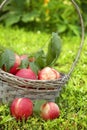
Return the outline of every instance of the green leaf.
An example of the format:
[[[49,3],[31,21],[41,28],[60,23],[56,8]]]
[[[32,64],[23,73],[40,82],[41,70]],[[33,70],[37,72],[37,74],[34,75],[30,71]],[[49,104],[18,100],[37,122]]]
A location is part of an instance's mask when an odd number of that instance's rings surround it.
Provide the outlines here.
[[[30,62],[29,65],[32,70],[37,74],[39,70],[39,69],[38,65],[34,62]]]
[[[35,61],[33,62],[29,62],[29,64],[32,70],[37,74],[39,70],[46,66],[46,57],[44,51],[42,49],[33,54],[33,56],[35,59]]]
[[[21,15],[21,13],[17,12],[18,13],[14,12],[9,12],[11,13],[8,13],[4,15],[3,15],[1,19],[5,18],[5,22],[6,26],[10,26],[18,22],[19,22]]]
[[[62,33],[66,31],[67,27],[64,23],[64,25],[60,24],[59,26],[58,24],[58,33]]]
[[[10,69],[14,64],[15,60],[15,56],[14,52],[8,49],[6,49],[2,54],[0,57],[0,67],[1,69],[4,64],[6,68],[6,71],[9,71]]]
[[[43,50],[42,49],[40,50],[39,51],[35,53],[35,61],[39,68],[41,69],[46,66],[46,56]]]
[[[39,114],[38,115],[40,114],[40,110],[42,105],[48,101],[45,100],[35,100],[34,105],[34,110],[35,114]]]
[[[59,56],[61,51],[61,39],[58,35],[58,34],[53,32],[52,35],[51,41],[49,42],[48,47],[48,51],[46,57],[46,65],[48,66],[49,65],[53,65],[55,63]]]
[[[31,12],[27,12],[22,15],[22,21],[25,22],[34,21],[35,18],[38,17],[38,12],[35,10]]]
[[[68,25],[71,30],[72,30],[75,35],[79,36],[78,29],[79,31],[78,27],[77,27],[74,25],[70,24]]]
[[[30,59],[26,58],[22,60],[21,63],[21,64],[19,68],[27,68],[29,64],[29,60]]]

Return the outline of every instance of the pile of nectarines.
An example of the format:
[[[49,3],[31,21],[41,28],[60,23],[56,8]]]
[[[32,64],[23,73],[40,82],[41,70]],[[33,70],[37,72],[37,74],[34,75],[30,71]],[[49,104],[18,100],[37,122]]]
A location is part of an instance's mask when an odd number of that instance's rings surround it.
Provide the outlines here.
[[[35,80],[37,79],[38,80],[50,80],[57,79],[61,77],[60,73],[56,70],[55,69],[48,66],[46,66],[43,68],[39,70],[38,70],[37,74],[35,73],[29,65],[30,62],[35,62],[35,58],[33,57],[29,58],[28,55],[24,54],[25,55],[18,55],[16,52],[14,55],[14,63],[10,68],[8,72],[16,76],[18,76],[24,78]],[[21,66],[23,60],[26,60],[28,62],[26,66],[22,67]],[[2,68],[5,72],[7,70],[6,66],[7,65],[3,64]]]

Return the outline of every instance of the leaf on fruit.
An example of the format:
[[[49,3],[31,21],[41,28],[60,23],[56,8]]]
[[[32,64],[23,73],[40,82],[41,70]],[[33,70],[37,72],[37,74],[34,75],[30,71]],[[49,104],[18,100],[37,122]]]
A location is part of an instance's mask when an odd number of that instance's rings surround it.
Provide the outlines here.
[[[29,64],[29,60],[30,59],[26,58],[22,60],[21,63],[20,68],[19,66],[20,70],[22,68],[27,68]]]
[[[6,71],[9,71],[12,66],[14,65],[15,59],[15,53],[12,51],[8,49],[4,50],[5,51],[1,54],[0,59],[0,68],[4,67],[2,66],[5,65],[6,69]]]
[[[39,68],[41,69],[46,66],[46,56],[43,50],[42,49],[40,50],[39,51],[35,53],[35,61]]]
[[[46,64],[47,66],[50,65],[54,64],[58,58],[60,54],[61,50],[61,39],[58,35],[58,34],[53,32],[52,35],[51,41],[50,41],[48,45],[48,49],[46,57]]]
[[[38,65],[34,62],[29,62],[29,64],[30,68],[35,72],[36,75],[38,73],[39,69]]]
[[[31,62],[29,62],[29,65],[32,70],[37,74],[39,70],[40,70],[46,66],[46,57],[44,51],[42,49],[33,54],[33,56],[35,59],[35,61]]]
[[[40,110],[42,105],[48,101],[45,100],[35,100],[34,105],[34,110],[35,114],[40,114]]]

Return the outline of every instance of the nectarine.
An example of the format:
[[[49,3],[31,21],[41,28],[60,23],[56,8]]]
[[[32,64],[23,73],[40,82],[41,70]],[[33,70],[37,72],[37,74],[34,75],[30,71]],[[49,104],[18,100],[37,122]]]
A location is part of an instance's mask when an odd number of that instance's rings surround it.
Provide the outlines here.
[[[33,102],[28,98],[15,98],[12,102],[10,108],[11,115],[14,117],[18,120],[18,119],[23,120],[21,119],[26,119],[32,115],[33,113]]]

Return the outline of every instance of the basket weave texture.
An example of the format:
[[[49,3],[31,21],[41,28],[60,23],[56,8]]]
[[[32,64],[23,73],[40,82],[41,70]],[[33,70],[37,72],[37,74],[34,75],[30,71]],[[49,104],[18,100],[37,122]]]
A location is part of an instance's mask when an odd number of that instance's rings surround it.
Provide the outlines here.
[[[33,100],[39,99],[43,99],[51,101],[54,101],[55,97],[58,96],[58,92],[60,91],[62,87],[68,80],[68,75],[63,75],[57,80],[46,80],[48,81],[44,80],[29,80],[18,77],[3,71],[4,70],[0,70],[0,99],[4,102],[12,101],[14,98],[19,97],[27,97]]]
[[[65,85],[68,81],[72,72],[73,71],[80,56],[80,55],[84,41],[84,27],[83,20],[81,15],[80,10],[78,6],[74,1],[75,0],[71,0],[75,7],[79,15],[81,24],[82,33],[80,47],[76,56],[75,60],[71,66],[70,70],[68,74],[61,74],[61,78],[54,80],[29,80],[21,78],[6,72],[0,69],[0,101],[4,103],[7,102],[11,102],[14,98],[19,97],[27,97],[33,100],[40,99],[44,99],[50,101],[54,101],[55,99],[59,94],[59,93],[63,86],[65,86]]]

